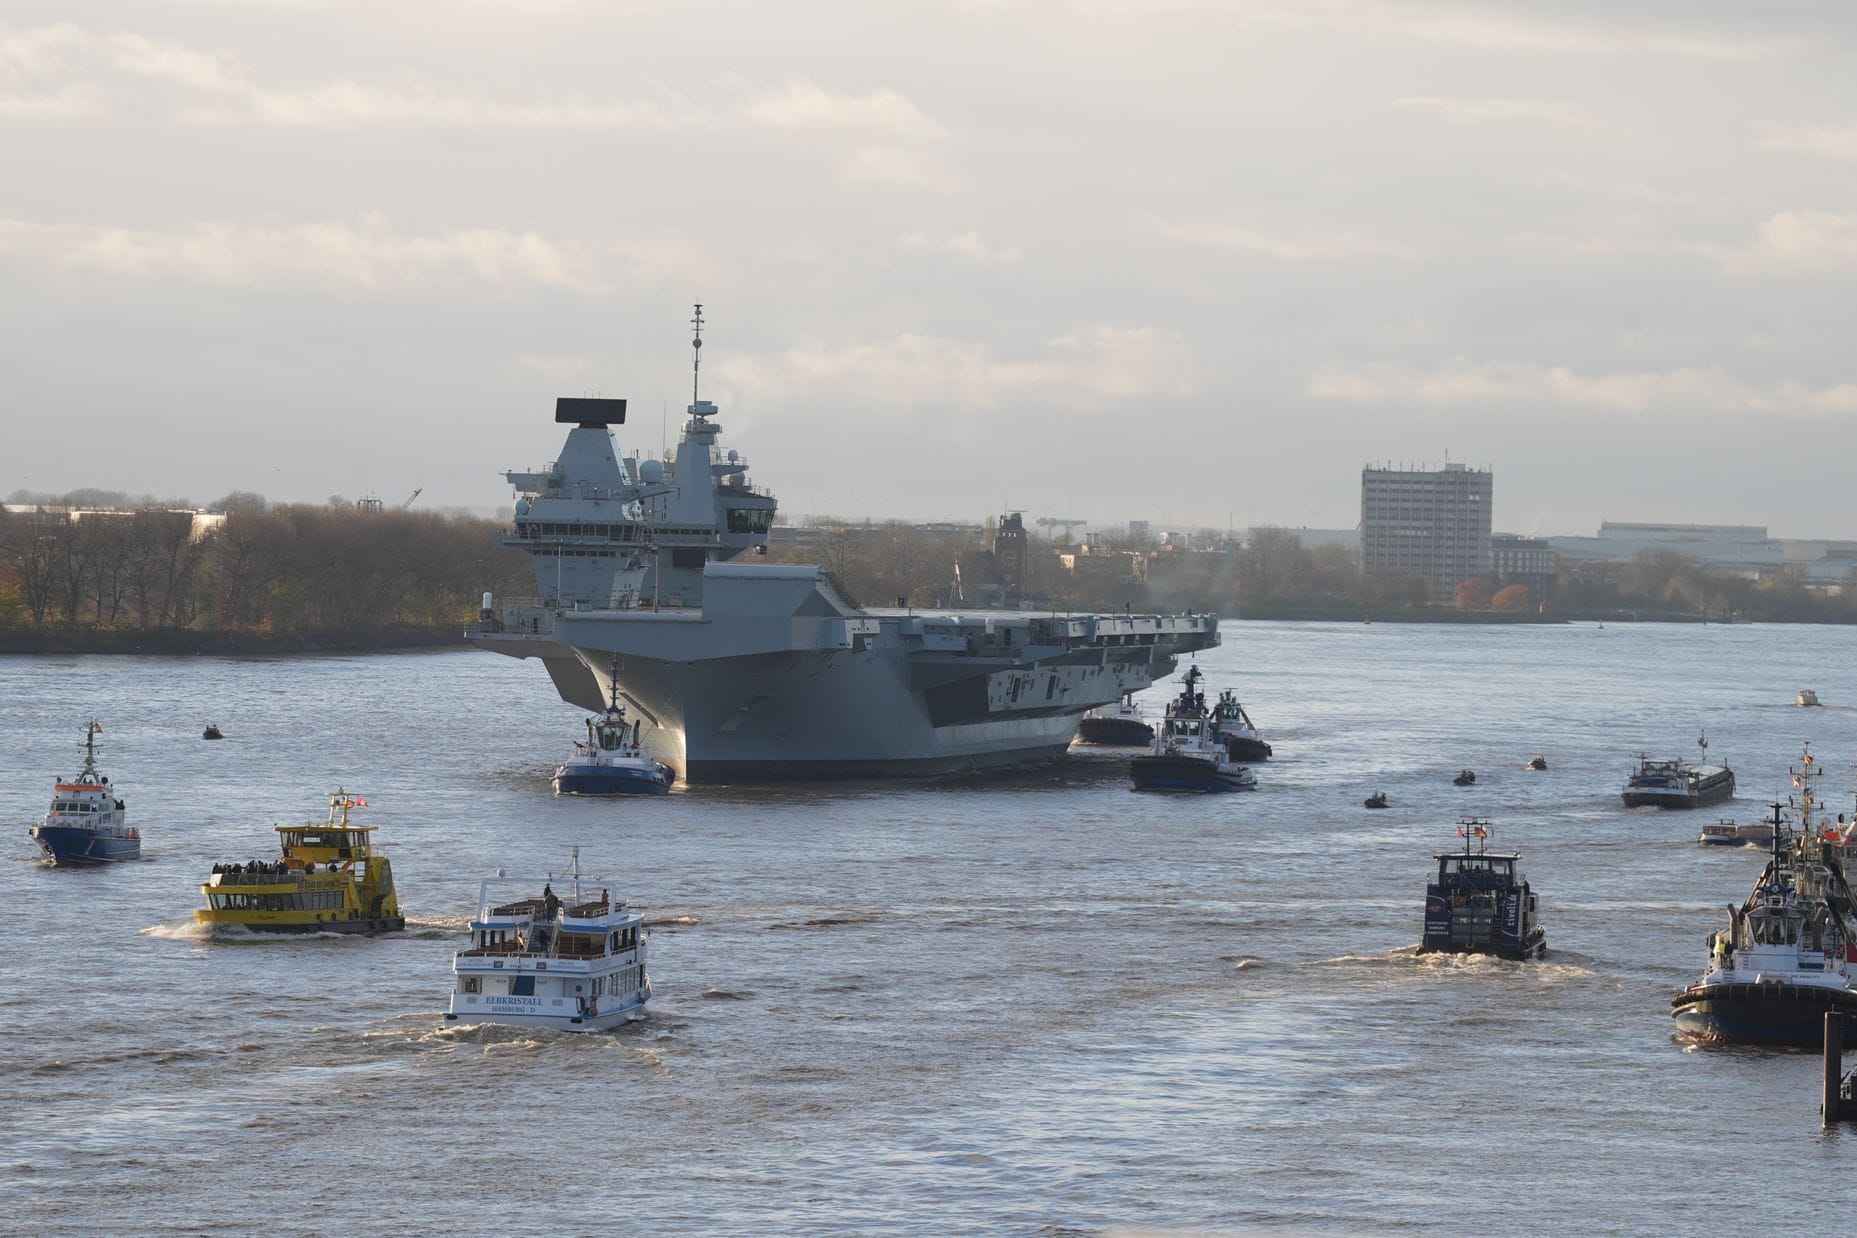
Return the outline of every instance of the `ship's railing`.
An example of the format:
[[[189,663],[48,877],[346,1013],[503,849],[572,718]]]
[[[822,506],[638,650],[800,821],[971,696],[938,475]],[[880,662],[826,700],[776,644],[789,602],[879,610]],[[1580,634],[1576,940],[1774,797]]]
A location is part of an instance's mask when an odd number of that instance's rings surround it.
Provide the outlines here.
[[[511,634],[544,637],[552,637],[555,623],[555,608],[544,604],[538,599],[506,599],[500,601],[491,609],[481,613],[477,622],[467,630],[467,634]]]
[[[228,886],[286,884],[295,883],[303,879],[306,874],[299,872],[285,872],[281,873],[248,871],[231,872],[224,870],[211,874],[208,883],[217,886]]]
[[[473,947],[458,951],[458,957],[519,957],[540,959],[587,960],[603,957],[605,952],[602,944],[586,948],[563,948],[552,938],[543,948],[532,948],[533,941],[522,942],[513,941],[478,947]]]

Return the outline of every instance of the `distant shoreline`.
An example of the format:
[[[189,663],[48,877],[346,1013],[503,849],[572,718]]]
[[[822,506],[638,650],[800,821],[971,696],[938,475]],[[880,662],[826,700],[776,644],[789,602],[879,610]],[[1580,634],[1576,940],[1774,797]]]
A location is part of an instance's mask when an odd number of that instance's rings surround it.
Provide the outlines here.
[[[0,631],[0,655],[74,655],[113,654],[155,656],[238,656],[275,654],[382,653],[426,649],[461,648],[468,645],[460,629],[393,628],[359,633],[271,634],[182,630],[76,631],[32,630]]]

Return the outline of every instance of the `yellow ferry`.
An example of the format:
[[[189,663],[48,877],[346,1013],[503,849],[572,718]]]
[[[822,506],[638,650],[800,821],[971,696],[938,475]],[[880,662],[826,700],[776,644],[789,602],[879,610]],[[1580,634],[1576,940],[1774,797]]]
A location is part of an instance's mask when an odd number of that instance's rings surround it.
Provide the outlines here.
[[[273,933],[349,932],[370,934],[403,930],[405,923],[398,906],[389,860],[369,842],[375,827],[351,824],[350,811],[367,806],[365,799],[338,789],[330,795],[327,823],[275,827],[280,836],[282,859],[215,865],[202,888],[208,906],[194,911],[196,922],[212,927],[232,925],[254,932]]]

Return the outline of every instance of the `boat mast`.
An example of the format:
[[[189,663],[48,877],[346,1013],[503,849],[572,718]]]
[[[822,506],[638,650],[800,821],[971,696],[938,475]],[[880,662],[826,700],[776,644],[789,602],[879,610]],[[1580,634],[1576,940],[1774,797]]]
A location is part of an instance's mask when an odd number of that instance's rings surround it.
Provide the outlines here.
[[[693,319],[691,321],[693,329],[693,370],[692,393],[692,411],[695,412],[695,406],[700,403],[699,398],[700,363],[702,342],[701,333],[704,323],[702,303],[695,303]]]

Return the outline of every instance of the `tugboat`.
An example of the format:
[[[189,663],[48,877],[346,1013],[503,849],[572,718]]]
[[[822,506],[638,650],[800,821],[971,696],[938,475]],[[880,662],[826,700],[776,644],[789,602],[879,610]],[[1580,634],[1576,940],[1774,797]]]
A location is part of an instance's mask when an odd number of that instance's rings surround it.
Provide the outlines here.
[[[470,926],[472,945],[454,955],[455,986],[445,1020],[548,1028],[572,1032],[604,1031],[628,1019],[641,1018],[652,989],[645,969],[647,940],[641,913],[630,910],[606,888],[582,894],[578,851],[575,847],[569,897],[564,901],[546,880],[541,895],[497,904],[491,888],[514,879],[487,879],[480,884],[479,909]]]
[[[1460,787],[1474,785],[1476,781],[1476,774],[1471,770],[1466,768],[1453,778],[1453,785]]]
[[[84,866],[140,859],[141,838],[138,830],[126,824],[126,805],[95,765],[95,736],[104,729],[94,720],[87,723],[84,767],[70,782],[58,782],[47,815],[27,831],[51,866]]]
[[[1622,794],[1625,807],[1655,806],[1673,809],[1695,808],[1720,802],[1732,798],[1735,788],[1735,775],[1727,766],[1670,759],[1653,759],[1646,756],[1640,758],[1638,769],[1630,776]],[[1706,758],[1707,740],[1705,735],[1697,742]]]
[[[1815,786],[1823,771],[1807,744],[1800,762],[1788,769],[1800,794],[1786,805],[1773,803],[1771,856],[1752,892],[1740,907],[1729,906],[1729,928],[1710,936],[1711,962],[1701,979],[1672,998],[1672,1014],[1684,1036],[1710,1041],[1812,1047],[1820,1045],[1825,1013],[1838,1012],[1844,1017],[1847,1034],[1857,1027],[1857,991],[1850,982],[1850,967],[1857,959],[1856,905],[1846,879],[1854,827],[1840,816],[1834,826],[1822,813]]]
[[[1081,719],[1078,726],[1077,741],[1082,744],[1128,746],[1147,745],[1154,740],[1154,728],[1146,722],[1133,702],[1134,692],[1125,692],[1118,703],[1090,709]]]
[[[211,929],[232,926],[256,933],[379,933],[404,930],[405,922],[399,908],[389,860],[375,848],[369,837],[376,827],[351,823],[351,810],[368,807],[365,799],[339,789],[328,797],[329,813],[326,823],[275,827],[280,838],[281,860],[215,865],[202,890],[208,906],[194,911],[195,921]]]
[[[1492,954],[1515,962],[1546,957],[1545,931],[1537,921],[1537,897],[1518,869],[1519,853],[1488,853],[1485,846],[1493,830],[1487,821],[1470,817],[1460,824],[1459,833],[1464,839],[1464,850],[1438,854],[1438,876],[1427,888],[1423,939],[1417,953]]]
[[[1200,675],[1195,665],[1185,674],[1182,694],[1169,704],[1151,752],[1135,757],[1131,763],[1131,776],[1135,790],[1165,790],[1223,792],[1255,789],[1256,779],[1250,770],[1233,762],[1227,748],[1218,736],[1216,719],[1211,717],[1198,686]]]
[[[1811,896],[1803,885],[1801,869],[1777,828],[1773,856],[1747,900],[1740,906],[1729,905],[1729,928],[1710,936],[1711,961],[1702,978],[1671,998],[1672,1014],[1682,1035],[1711,1042],[1812,1047],[1821,1044],[1825,1013],[1841,1013],[1847,1033],[1857,1028],[1857,996],[1846,973],[1854,939],[1847,918],[1827,899]],[[1776,823],[1780,821],[1781,805],[1774,805]]]
[[[1241,762],[1260,762],[1271,758],[1272,746],[1262,740],[1247,713],[1230,690],[1222,691],[1213,708],[1219,735],[1223,740],[1232,759]]]
[[[1372,809],[1385,809],[1391,806],[1385,791],[1376,791],[1363,802],[1365,808]]]
[[[553,785],[557,795],[667,794],[676,776],[671,767],[644,754],[641,742],[642,722],[629,723],[618,699],[618,680],[615,666],[608,708],[599,715],[586,720],[587,740],[575,743],[575,752],[554,772]]]

